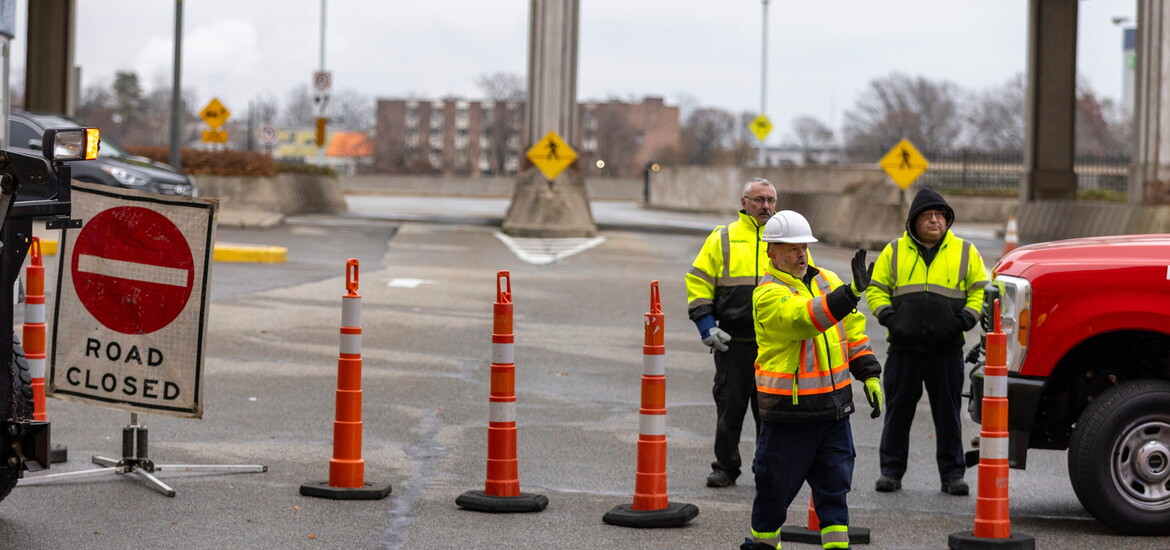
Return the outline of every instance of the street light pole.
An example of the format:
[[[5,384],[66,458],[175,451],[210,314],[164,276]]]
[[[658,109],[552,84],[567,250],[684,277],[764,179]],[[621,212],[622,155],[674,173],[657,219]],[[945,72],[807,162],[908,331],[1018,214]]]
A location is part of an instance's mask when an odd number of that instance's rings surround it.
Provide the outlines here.
[[[766,110],[767,54],[768,14],[768,8],[769,0],[761,0],[763,13],[762,20],[762,38],[761,61],[761,85],[760,114],[765,116]],[[758,145],[758,158],[757,163],[759,167],[765,166],[765,147],[764,140],[760,139]]]
[[[172,96],[170,138],[169,164],[177,169],[181,169],[181,157],[180,153],[181,143],[182,106],[181,101],[181,49],[182,27],[182,16],[183,0],[175,0],[175,21],[174,40]]]

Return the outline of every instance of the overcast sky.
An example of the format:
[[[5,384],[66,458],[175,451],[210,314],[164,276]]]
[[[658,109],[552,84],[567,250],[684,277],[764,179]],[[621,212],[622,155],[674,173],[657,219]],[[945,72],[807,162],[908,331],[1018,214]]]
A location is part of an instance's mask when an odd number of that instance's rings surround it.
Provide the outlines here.
[[[767,141],[778,143],[796,115],[812,115],[836,128],[870,80],[897,72],[953,82],[975,92],[999,86],[1025,69],[1028,0],[769,0],[766,113],[777,127]],[[580,0],[578,100],[664,96],[669,104],[695,104],[739,111],[759,111],[761,97],[762,1],[758,0]],[[325,69],[331,71],[334,90],[354,90],[375,98],[460,96],[480,100],[476,77],[492,72],[526,73],[529,0],[326,0]],[[200,108],[215,96],[236,116],[246,116],[248,100],[268,95],[283,103],[289,90],[308,83],[320,66],[321,0],[184,0],[182,88],[196,91]],[[171,85],[175,2],[166,0],[78,0],[76,62],[81,68],[83,87],[111,83],[115,71],[136,71],[148,88]],[[1119,99],[1122,85],[1122,30],[1111,19],[1135,14],[1135,0],[1081,0],[1079,4],[1078,71],[1099,95]],[[17,36],[13,43],[13,81],[23,82],[25,5],[17,1]]]

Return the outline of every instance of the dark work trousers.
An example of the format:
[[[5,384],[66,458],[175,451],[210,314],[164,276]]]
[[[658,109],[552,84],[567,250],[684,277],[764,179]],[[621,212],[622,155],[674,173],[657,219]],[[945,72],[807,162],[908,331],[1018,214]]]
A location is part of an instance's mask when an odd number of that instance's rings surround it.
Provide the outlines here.
[[[880,446],[880,474],[900,480],[907,468],[911,426],[924,385],[928,396],[935,431],[936,457],[940,480],[947,481],[962,478],[966,468],[962,445],[962,431],[960,415],[961,395],[963,383],[963,366],[962,349],[953,351],[937,352],[889,351],[882,375],[885,401],[884,422]]]
[[[815,510],[821,526],[847,526],[849,520],[846,494],[850,491],[855,460],[855,452],[850,421],[846,418],[792,422],[762,422],[753,466],[756,486],[756,492],[752,512],[752,530],[758,533],[773,533],[779,530],[786,520],[787,510],[803,485],[807,481],[812,492]]]
[[[718,469],[728,472],[733,480],[741,474],[741,458],[739,447],[745,414],[750,409],[758,432],[759,417],[754,374],[754,364],[758,349],[754,342],[745,343],[732,340],[726,352],[714,351],[715,373],[712,393],[716,404],[717,422],[714,449],[716,460],[711,465],[713,470]]]

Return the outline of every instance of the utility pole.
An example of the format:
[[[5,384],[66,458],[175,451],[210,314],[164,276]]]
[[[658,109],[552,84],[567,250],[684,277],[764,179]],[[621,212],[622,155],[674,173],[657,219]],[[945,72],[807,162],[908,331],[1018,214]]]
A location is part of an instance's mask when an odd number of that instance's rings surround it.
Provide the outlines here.
[[[326,116],[326,108],[328,97],[327,90],[320,90],[317,96],[318,102],[318,115],[316,119],[316,141],[318,148],[318,165],[324,166],[325,162],[325,154],[324,143]],[[318,74],[321,75],[325,74],[325,42],[326,0],[321,0],[320,23],[319,70]]]
[[[181,141],[181,66],[182,18],[183,0],[175,0],[175,19],[174,42],[172,96],[170,138],[169,164],[177,169],[181,169],[181,157],[180,153]]]
[[[760,110],[760,115],[766,115],[766,93],[767,71],[767,47],[768,25],[768,10],[769,0],[762,0],[762,38],[761,61],[761,87]],[[763,167],[766,161],[765,154],[765,146],[764,139],[760,139],[758,146],[758,159],[757,163],[759,167]]]

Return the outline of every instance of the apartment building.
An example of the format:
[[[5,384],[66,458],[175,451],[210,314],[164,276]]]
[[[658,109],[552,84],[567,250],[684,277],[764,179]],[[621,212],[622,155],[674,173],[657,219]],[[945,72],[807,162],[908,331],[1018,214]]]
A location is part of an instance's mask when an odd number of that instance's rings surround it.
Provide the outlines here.
[[[378,101],[374,150],[376,171],[388,173],[433,174],[484,176],[512,176],[529,165],[524,155],[531,145],[522,140],[526,109],[524,102],[468,101],[460,99],[426,100],[395,99]],[[578,136],[566,139],[579,156],[576,167],[590,177],[640,177],[644,166],[664,147],[676,145],[679,139],[679,115],[677,107],[667,106],[661,97],[646,97],[639,104],[616,101],[578,103]]]

